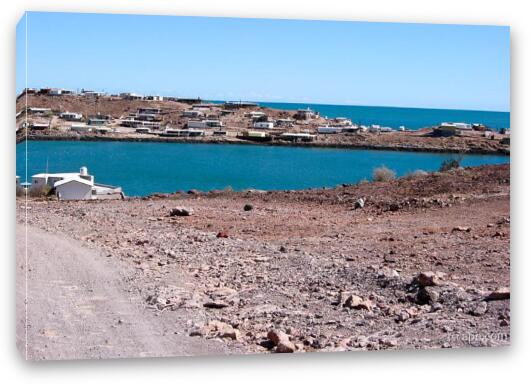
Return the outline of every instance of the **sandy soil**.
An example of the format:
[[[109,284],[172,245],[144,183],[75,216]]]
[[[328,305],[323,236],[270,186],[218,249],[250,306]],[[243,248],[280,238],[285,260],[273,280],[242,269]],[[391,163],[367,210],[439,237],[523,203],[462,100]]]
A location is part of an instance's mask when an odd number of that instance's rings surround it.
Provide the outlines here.
[[[389,182],[364,183],[336,188],[300,191],[191,193],[120,201],[66,202],[30,200],[28,213],[30,226],[73,239],[105,256],[109,267],[135,270],[128,282],[148,311],[190,321],[180,330],[193,340],[219,340],[229,352],[291,352],[363,350],[413,348],[418,349],[508,345],[510,341],[510,310],[509,293],[499,289],[510,286],[510,178],[508,165],[481,167],[400,179]],[[192,212],[189,216],[170,215],[177,206]],[[23,201],[18,200],[17,208],[22,221]],[[364,200],[363,208],[354,209],[360,197]]]

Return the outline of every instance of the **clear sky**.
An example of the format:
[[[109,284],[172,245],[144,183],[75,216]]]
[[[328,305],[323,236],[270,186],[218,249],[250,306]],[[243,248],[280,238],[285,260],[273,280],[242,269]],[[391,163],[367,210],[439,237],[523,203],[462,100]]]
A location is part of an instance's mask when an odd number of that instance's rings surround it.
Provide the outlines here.
[[[17,93],[25,87],[25,33],[27,19],[27,63],[28,87],[61,87],[75,90],[81,88],[111,92],[129,91],[144,94],[156,94],[222,100],[240,100],[437,108],[509,111],[510,104],[510,31],[508,27],[420,24],[188,17],[29,12],[17,27]]]

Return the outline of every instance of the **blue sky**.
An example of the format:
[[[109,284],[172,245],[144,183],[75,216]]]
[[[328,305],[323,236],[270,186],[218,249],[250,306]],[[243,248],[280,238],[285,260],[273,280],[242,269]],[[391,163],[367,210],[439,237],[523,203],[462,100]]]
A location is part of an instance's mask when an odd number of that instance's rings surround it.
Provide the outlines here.
[[[27,59],[28,87],[62,87],[76,90],[83,88],[111,92],[130,91],[145,94],[158,94],[221,100],[243,100],[462,109],[509,111],[510,106],[510,32],[509,27],[419,24],[251,19],[29,12],[17,25],[17,93],[25,86],[25,19],[27,23],[28,55]]]

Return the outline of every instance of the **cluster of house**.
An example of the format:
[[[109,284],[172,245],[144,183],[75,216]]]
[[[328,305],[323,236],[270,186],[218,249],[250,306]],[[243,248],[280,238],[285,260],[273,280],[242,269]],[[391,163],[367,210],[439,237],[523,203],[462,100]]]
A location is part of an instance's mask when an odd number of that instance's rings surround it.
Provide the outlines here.
[[[106,199],[120,199],[124,197],[121,187],[118,187],[96,183],[94,180],[94,176],[89,174],[86,167],[81,167],[79,172],[69,173],[40,173],[32,176],[32,180],[30,184],[20,183],[20,177],[16,176],[17,189],[19,187],[28,189],[30,193],[34,191],[37,192],[42,191],[48,188],[56,195],[59,200],[83,200]]]
[[[160,129],[162,120],[163,110],[157,107],[142,107],[137,109],[136,113],[129,114],[125,119],[122,119],[120,124],[121,126],[135,128],[137,133],[151,133],[152,130],[156,129]]]
[[[108,133],[112,131],[107,125],[111,118],[110,116],[106,115],[96,114],[98,115],[88,116],[85,123],[72,123],[70,127],[71,131],[79,133],[85,133],[94,132],[103,134]],[[64,118],[62,112],[59,116],[67,121],[80,122],[83,118],[81,114],[77,113],[66,112],[67,118]],[[72,115],[76,117],[73,119],[68,119],[72,117]]]
[[[494,131],[483,124],[477,123],[472,124],[460,122],[443,122],[433,129],[433,135],[439,137],[444,137],[459,136],[466,132],[476,131],[483,132],[483,135],[488,138],[488,137],[493,138]],[[505,128],[500,130],[500,134],[506,135],[510,135],[510,130]]]
[[[81,91],[77,91],[61,88],[26,88],[18,95],[17,99],[25,95],[39,95],[54,96],[75,95],[87,97],[108,97],[121,98],[127,100],[138,100],[159,101],[163,101],[165,98],[159,95],[141,95],[130,92],[125,92],[118,94],[110,94],[100,91],[81,89]]]

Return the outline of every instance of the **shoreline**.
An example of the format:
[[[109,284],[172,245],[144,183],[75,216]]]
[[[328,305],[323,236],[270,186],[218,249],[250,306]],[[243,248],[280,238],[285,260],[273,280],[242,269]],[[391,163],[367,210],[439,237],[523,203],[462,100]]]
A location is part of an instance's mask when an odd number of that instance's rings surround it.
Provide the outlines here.
[[[411,152],[440,153],[510,156],[510,149],[499,149],[469,148],[464,149],[436,147],[423,147],[410,145],[394,145],[358,143],[337,143],[315,142],[283,142],[279,141],[265,142],[259,142],[248,140],[235,139],[233,140],[218,137],[214,139],[208,137],[200,139],[196,138],[170,137],[126,137],[106,136],[84,135],[75,136],[57,135],[30,135],[16,138],[16,144],[22,143],[26,140],[31,141],[78,141],[139,142],[162,143],[214,144],[253,145],[269,146],[309,148],[323,148],[373,150]]]

